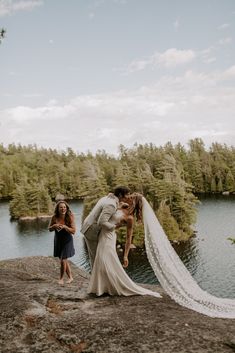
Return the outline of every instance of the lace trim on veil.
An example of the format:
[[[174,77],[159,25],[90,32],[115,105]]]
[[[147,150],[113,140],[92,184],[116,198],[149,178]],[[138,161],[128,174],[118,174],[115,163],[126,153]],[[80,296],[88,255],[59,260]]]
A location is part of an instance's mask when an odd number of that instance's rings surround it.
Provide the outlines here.
[[[156,276],[162,287],[169,296],[179,304],[193,310],[211,317],[228,318],[235,318],[235,299],[218,298],[201,289],[186,268],[171,245],[153,210],[145,198],[143,196],[143,219],[145,231],[145,244],[147,256],[150,264]]]

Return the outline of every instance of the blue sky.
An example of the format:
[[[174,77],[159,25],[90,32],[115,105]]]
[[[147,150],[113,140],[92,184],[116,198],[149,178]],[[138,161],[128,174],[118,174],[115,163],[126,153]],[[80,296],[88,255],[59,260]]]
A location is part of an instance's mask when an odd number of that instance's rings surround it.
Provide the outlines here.
[[[187,144],[190,139],[200,136],[208,147],[214,141],[235,145],[235,7],[235,0],[39,0],[0,0],[0,27],[6,28],[7,34],[0,47],[0,142],[6,145],[10,143],[32,144],[64,150],[69,146],[78,152],[105,150],[109,153],[116,154],[121,143],[130,148],[135,143],[153,143],[157,145],[163,145],[167,142]]]

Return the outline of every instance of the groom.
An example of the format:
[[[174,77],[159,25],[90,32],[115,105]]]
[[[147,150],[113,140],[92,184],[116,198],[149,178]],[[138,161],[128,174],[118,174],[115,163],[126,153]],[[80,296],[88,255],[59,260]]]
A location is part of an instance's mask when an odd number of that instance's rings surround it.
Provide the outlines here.
[[[104,226],[109,230],[113,230],[116,226],[112,224],[109,221],[112,216],[116,211],[118,206],[118,203],[125,199],[130,193],[129,188],[124,186],[119,186],[115,188],[113,193],[110,193],[106,196],[101,198],[94,207],[89,214],[85,219],[82,225],[81,232],[84,236],[88,251],[90,263],[92,269],[95,258],[98,242],[98,236],[102,226]]]

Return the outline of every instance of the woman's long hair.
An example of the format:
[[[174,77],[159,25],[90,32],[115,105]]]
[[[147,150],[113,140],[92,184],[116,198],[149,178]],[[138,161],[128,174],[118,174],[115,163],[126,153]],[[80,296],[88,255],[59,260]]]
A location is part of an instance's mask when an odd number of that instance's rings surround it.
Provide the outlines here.
[[[132,193],[126,202],[130,205],[129,206],[128,211],[130,215],[132,215],[136,217],[137,221],[142,221],[142,209],[143,205],[142,198],[143,197],[141,194],[137,193],[133,193],[133,195]]]
[[[60,215],[59,212],[59,207],[61,203],[65,204],[67,211],[66,209],[65,220],[65,225],[70,226],[71,226],[72,220],[73,215],[67,202],[60,200],[62,201],[57,202],[57,204],[56,204],[53,217],[57,218],[58,219]]]

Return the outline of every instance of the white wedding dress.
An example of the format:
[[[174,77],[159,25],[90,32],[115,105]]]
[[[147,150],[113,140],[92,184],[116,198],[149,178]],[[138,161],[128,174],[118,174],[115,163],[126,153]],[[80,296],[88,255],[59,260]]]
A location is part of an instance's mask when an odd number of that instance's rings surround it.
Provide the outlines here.
[[[145,198],[143,196],[143,219],[145,231],[145,244],[147,256],[157,278],[165,292],[174,300],[181,305],[193,310],[211,317],[226,318],[235,319],[235,299],[231,299],[219,298],[212,295],[201,289],[193,278],[180,259],[171,245],[153,210]]]
[[[96,254],[88,289],[88,293],[93,293],[99,296],[105,293],[112,295],[121,295],[125,296],[138,295],[149,295],[157,297],[162,297],[159,293],[144,288],[134,283],[126,273],[121,264],[116,251],[116,235],[115,230],[111,231],[104,227],[103,227],[99,236],[98,244]],[[109,221],[110,223],[117,224],[123,217],[123,211],[118,209]]]

